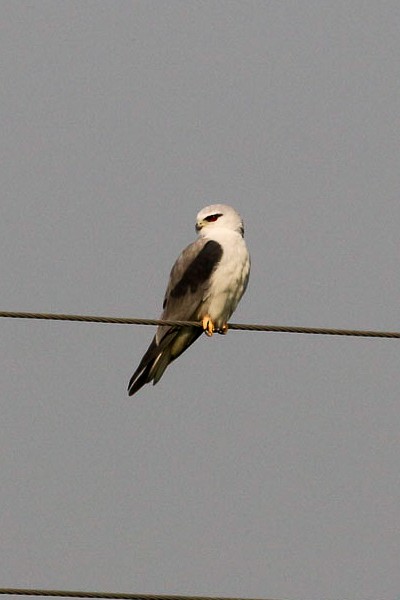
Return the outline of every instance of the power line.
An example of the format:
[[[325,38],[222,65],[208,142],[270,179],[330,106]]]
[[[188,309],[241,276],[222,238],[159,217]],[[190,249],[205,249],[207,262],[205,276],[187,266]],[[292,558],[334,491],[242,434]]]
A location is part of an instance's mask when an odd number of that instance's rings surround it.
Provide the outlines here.
[[[92,592],[57,590],[30,589],[10,588],[0,588],[0,595],[24,595],[31,596],[54,597],[83,598],[89,598],[115,600],[251,600],[249,599],[222,597],[187,596],[171,595],[128,594],[126,593]]]
[[[8,318],[52,320],[96,323],[113,324],[148,325],[158,326],[158,325],[203,327],[200,322],[173,320],[149,319],[117,317],[111,317],[84,315],[45,313],[15,312],[6,311],[0,311],[0,317]],[[396,332],[376,330],[363,330],[290,326],[255,324],[247,324],[229,323],[228,327],[232,330],[293,333],[323,335],[329,335],[361,337],[388,338],[400,338],[400,332]]]

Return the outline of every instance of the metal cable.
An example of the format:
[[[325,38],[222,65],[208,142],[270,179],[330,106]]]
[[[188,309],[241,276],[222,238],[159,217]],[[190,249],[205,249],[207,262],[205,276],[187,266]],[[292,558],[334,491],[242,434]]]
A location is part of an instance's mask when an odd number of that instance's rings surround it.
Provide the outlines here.
[[[32,319],[52,320],[117,324],[146,325],[158,326],[158,325],[202,327],[201,322],[153,319],[127,318],[66,314],[41,313],[0,311],[0,317],[9,318]],[[386,338],[400,338],[400,332],[369,330],[362,330],[289,326],[254,324],[247,324],[229,323],[228,326],[231,330],[296,333],[322,335]]]
[[[132,594],[124,593],[94,592],[57,590],[29,589],[11,588],[0,588],[0,595],[22,595],[31,596],[54,597],[89,598],[116,600],[251,600],[245,599],[222,597],[187,596],[171,595]]]

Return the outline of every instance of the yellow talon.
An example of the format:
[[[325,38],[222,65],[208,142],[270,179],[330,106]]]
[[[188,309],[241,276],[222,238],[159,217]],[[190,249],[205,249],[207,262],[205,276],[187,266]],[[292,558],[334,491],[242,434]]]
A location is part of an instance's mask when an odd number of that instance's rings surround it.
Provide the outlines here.
[[[202,323],[203,329],[208,336],[212,336],[215,329],[214,324],[211,319],[210,316],[206,315],[202,320]]]
[[[228,330],[228,324],[226,323],[224,324],[223,324],[219,331],[220,334],[225,334],[223,335],[227,334]]]

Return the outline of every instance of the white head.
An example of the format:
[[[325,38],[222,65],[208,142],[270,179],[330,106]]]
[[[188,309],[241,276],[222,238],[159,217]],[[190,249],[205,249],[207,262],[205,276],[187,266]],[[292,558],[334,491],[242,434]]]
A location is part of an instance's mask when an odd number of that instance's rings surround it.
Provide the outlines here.
[[[203,208],[198,214],[196,220],[196,231],[201,235],[206,235],[214,229],[221,228],[235,231],[243,237],[244,233],[244,227],[242,218],[231,206],[223,204],[215,204]]]

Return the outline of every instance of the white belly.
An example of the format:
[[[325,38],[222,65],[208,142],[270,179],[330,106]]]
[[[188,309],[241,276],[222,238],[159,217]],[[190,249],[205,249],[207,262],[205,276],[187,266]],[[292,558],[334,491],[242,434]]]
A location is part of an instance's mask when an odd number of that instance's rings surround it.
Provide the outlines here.
[[[211,282],[206,301],[202,308],[200,319],[208,313],[217,328],[221,328],[227,322],[237,306],[246,289],[250,268],[250,260],[247,248],[243,238],[235,232],[229,232],[230,236],[224,236],[222,240],[216,239],[223,247],[223,254],[221,260],[211,278]]]

